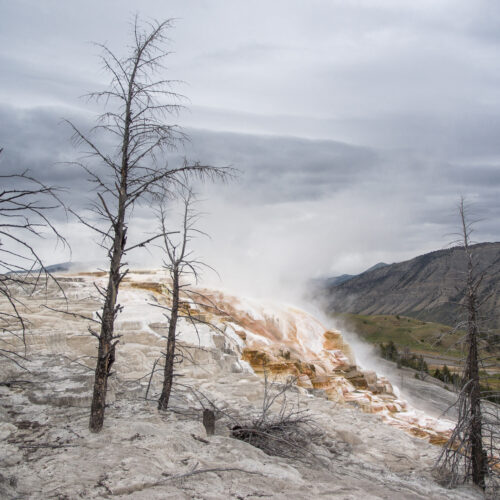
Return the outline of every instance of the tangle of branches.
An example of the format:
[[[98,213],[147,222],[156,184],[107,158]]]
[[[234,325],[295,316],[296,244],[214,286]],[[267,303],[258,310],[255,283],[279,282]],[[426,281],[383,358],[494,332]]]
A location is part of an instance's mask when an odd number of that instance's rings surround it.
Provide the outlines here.
[[[26,335],[28,324],[24,314],[27,303],[26,299],[36,292],[46,288],[51,280],[58,283],[44,265],[36,246],[38,240],[47,236],[53,237],[65,246],[66,242],[52,221],[52,216],[55,210],[63,206],[58,194],[58,189],[44,184],[25,171],[20,173],[0,175],[0,297],[2,301],[0,312],[0,356],[20,366],[26,357]]]

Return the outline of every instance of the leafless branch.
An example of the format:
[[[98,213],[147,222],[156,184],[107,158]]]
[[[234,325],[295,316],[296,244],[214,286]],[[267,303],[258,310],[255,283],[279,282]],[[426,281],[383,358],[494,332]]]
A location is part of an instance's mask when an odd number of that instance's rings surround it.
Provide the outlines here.
[[[467,320],[464,325],[465,331],[463,342],[466,357],[464,362],[461,386],[455,406],[458,412],[457,423],[450,438],[442,450],[436,465],[448,486],[452,486],[462,482],[472,482],[487,492],[498,487],[500,476],[498,468],[499,454],[499,439],[498,430],[500,423],[498,412],[492,414],[490,408],[496,405],[483,399],[485,395],[490,398],[488,391],[482,390],[480,369],[481,361],[480,351],[481,347],[481,338],[479,308],[480,304],[478,297],[484,273],[479,272],[471,243],[471,237],[473,226],[468,217],[467,207],[462,197],[458,209],[460,219],[462,243],[466,257],[466,267],[463,304],[467,314]]]
[[[60,188],[46,185],[25,172],[5,175],[0,175],[0,297],[8,305],[0,310],[0,340],[8,343],[9,339],[21,341],[22,355],[16,342],[11,342],[12,347],[8,349],[0,349],[0,356],[22,366],[20,362],[26,356],[26,335],[28,324],[23,312],[27,307],[27,299],[40,290],[46,290],[50,282],[54,283],[64,297],[64,291],[53,275],[45,266],[35,244],[36,240],[49,236],[54,237],[57,243],[67,247],[67,242],[52,221],[54,211],[65,208],[60,198]]]
[[[183,96],[173,90],[177,82],[164,77],[165,67],[163,63],[169,52],[165,49],[173,20],[142,22],[136,16],[132,29],[130,53],[122,58],[105,45],[99,45],[102,51],[101,62],[110,79],[109,86],[105,89],[88,94],[87,98],[102,104],[105,111],[98,117],[96,126],[87,133],[70,121],[74,142],[81,147],[84,159],[80,162],[95,190],[95,198],[90,208],[95,219],[87,220],[78,214],[77,219],[100,236],[102,247],[106,249],[109,261],[108,284],[101,290],[103,302],[100,318],[100,331],[96,333],[99,343],[90,421],[90,430],[99,432],[103,424],[108,376],[115,357],[114,322],[121,309],[116,303],[119,287],[128,269],[123,260],[125,253],[144,247],[167,235],[164,231],[131,245],[126,244],[134,206],[140,203],[149,207],[157,197],[173,191],[173,186],[183,186],[189,178],[210,179],[226,179],[231,170],[187,161],[173,167],[167,160],[167,154],[188,138],[178,125],[166,123],[182,109]]]

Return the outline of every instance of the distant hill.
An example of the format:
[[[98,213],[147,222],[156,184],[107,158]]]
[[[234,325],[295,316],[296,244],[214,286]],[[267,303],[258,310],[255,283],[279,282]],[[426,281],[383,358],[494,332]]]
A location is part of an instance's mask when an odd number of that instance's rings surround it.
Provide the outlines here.
[[[360,275],[342,274],[343,275],[321,279],[316,280],[317,284],[322,285],[331,286],[335,286],[343,283]],[[381,262],[371,267],[362,273],[361,274],[383,267],[387,266],[388,264]]]
[[[466,264],[463,248],[456,247],[426,254],[404,262],[387,265],[377,265],[361,274],[342,281],[333,282],[331,278],[326,278],[320,287],[320,294],[326,301],[326,309],[330,312],[344,312],[360,314],[398,314],[450,325],[455,325],[463,309],[458,305],[463,297]],[[481,310],[486,326],[500,329],[500,243],[482,243],[472,246],[480,272],[485,273],[479,295],[485,300]]]
[[[60,272],[67,272],[77,265],[77,263],[67,262],[63,262],[65,263],[60,263],[48,266],[46,266],[45,270],[51,273]]]
[[[364,272],[364,273],[368,272],[384,267],[388,266],[389,264],[383,262],[379,262],[371,267],[365,271]]]
[[[46,266],[45,270],[50,273],[79,272],[77,271],[93,270],[99,267],[100,262],[96,261],[87,261],[83,262],[77,261],[75,262],[64,262]],[[41,271],[41,269],[37,269],[32,272],[37,272]]]

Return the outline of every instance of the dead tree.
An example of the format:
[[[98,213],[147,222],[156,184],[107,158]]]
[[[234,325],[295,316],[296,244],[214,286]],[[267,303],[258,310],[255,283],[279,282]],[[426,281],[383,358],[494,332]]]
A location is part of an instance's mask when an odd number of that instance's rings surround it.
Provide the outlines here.
[[[301,408],[299,394],[296,389],[296,377],[290,377],[286,380],[279,382],[269,379],[267,371],[264,371],[264,392],[261,408],[255,412],[247,412],[242,416],[217,408],[213,402],[209,401],[210,405],[229,423],[232,437],[246,442],[272,456],[278,456],[292,460],[299,461],[308,465],[325,466],[328,462],[328,456],[321,452],[313,451],[314,447],[320,448],[328,437],[316,421],[314,417],[307,408]]]
[[[49,235],[65,246],[66,242],[52,221],[54,211],[64,206],[59,197],[58,189],[44,184],[25,171],[20,173],[0,175],[0,295],[6,302],[8,308],[0,310],[0,356],[19,365],[26,357],[26,339],[27,323],[22,311],[26,305],[24,299],[40,289],[48,286],[49,280],[58,283],[45,266],[39,253],[36,248],[36,240]]]
[[[463,325],[466,331],[463,341],[465,361],[457,403],[458,416],[456,425],[438,460],[438,464],[443,471],[447,471],[449,486],[462,482],[470,481],[484,490],[486,489],[488,475],[491,483],[496,479],[492,476],[498,475],[498,447],[499,431],[498,406],[483,400],[480,371],[483,360],[481,350],[484,345],[482,339],[479,295],[483,274],[478,272],[478,266],[471,245],[472,223],[468,220],[467,209],[462,198],[459,205],[461,229],[461,239],[466,259],[465,281],[463,305],[466,315]]]
[[[175,366],[186,360],[195,363],[190,349],[200,347],[185,345],[179,346],[177,339],[179,333],[178,324],[181,319],[195,330],[199,340],[200,336],[199,326],[206,326],[216,334],[226,337],[225,328],[217,321],[217,317],[231,317],[227,312],[219,308],[211,298],[193,286],[197,284],[202,270],[216,271],[210,266],[194,257],[190,244],[191,240],[196,236],[207,236],[207,234],[197,228],[197,222],[202,215],[195,207],[196,198],[186,179],[179,185],[177,196],[181,203],[182,209],[180,225],[180,230],[169,232],[167,225],[167,211],[164,197],[158,201],[157,217],[159,224],[159,233],[162,237],[160,248],[163,253],[163,266],[168,272],[170,276],[170,285],[168,290],[169,300],[169,306],[152,301],[151,305],[164,310],[168,323],[167,344],[164,359],[162,390],[158,402],[158,410],[167,410],[176,375]],[[151,374],[149,386],[154,375],[157,360]],[[214,316],[213,320],[207,319],[206,314]]]
[[[164,254],[163,267],[170,273],[171,285],[170,289],[171,301],[168,317],[169,323],[162,390],[158,403],[158,410],[167,410],[174,378],[174,365],[178,354],[176,350],[177,326],[179,316],[186,317],[181,312],[187,305],[181,297],[181,292],[190,284],[185,282],[187,275],[197,280],[198,276],[198,267],[203,264],[193,258],[189,243],[195,233],[201,233],[195,226],[200,214],[193,209],[194,196],[189,188],[183,187],[180,196],[183,205],[182,222],[182,227],[179,233],[173,235],[167,231],[166,218],[166,207],[162,201],[159,206],[158,213],[159,226],[162,237],[162,250]]]
[[[120,58],[105,45],[101,45],[103,66],[111,78],[110,86],[105,90],[93,93],[88,97],[104,104],[105,112],[99,117],[97,125],[88,135],[70,122],[76,142],[84,147],[89,157],[85,163],[79,162],[88,174],[96,192],[96,198],[92,208],[97,220],[90,221],[75,213],[82,223],[98,233],[108,257],[109,271],[107,285],[98,289],[104,302],[99,317],[100,331],[91,331],[98,340],[98,353],[89,427],[94,433],[101,430],[104,418],[108,377],[115,358],[115,350],[119,339],[114,330],[115,319],[122,308],[117,300],[120,285],[127,272],[127,266],[123,259],[126,253],[149,243],[162,235],[156,235],[132,244],[126,242],[132,210],[138,203],[148,201],[158,191],[163,192],[179,181],[179,174],[196,175],[201,178],[224,176],[225,170],[202,165],[184,163],[176,167],[169,166],[164,155],[186,137],[177,126],[164,123],[169,117],[179,113],[181,96],[172,91],[173,81],[162,78],[163,62],[168,53],[165,49],[168,31],[172,24],[171,20],[141,24],[136,17],[133,25],[132,40],[129,55]],[[89,165],[89,159],[95,162]]]

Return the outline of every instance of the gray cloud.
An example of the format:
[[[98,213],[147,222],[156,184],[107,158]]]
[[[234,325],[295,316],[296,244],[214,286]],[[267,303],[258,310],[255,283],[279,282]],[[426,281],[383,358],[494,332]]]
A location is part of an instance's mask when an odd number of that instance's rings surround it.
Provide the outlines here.
[[[213,238],[209,241],[200,240],[196,245],[197,251],[219,270],[226,284],[235,287],[245,285],[253,293],[277,293],[287,285],[323,273],[358,272],[378,261],[396,261],[444,246],[450,241],[457,224],[455,207],[460,194],[466,194],[486,220],[479,225],[478,239],[495,239],[499,208],[497,200],[498,166],[494,164],[468,163],[456,164],[408,151],[391,151],[350,145],[332,141],[315,141],[289,137],[270,137],[206,131],[193,129],[187,148],[171,158],[172,165],[182,156],[221,166],[231,165],[242,172],[237,181],[224,185],[199,185],[203,211],[208,212],[202,226]],[[28,168],[46,182],[66,186],[72,207],[83,211],[91,194],[84,175],[78,168],[55,162],[79,157],[69,140],[69,131],[60,121],[61,110],[20,111],[4,107],[0,111],[2,124],[9,124],[1,129],[5,150],[2,171]],[[103,253],[88,244],[93,237],[71,220],[65,227],[74,242],[74,260],[98,259]],[[150,231],[154,223],[146,206],[134,213],[142,228]],[[132,256],[132,261],[140,265],[144,255]],[[57,261],[53,248],[47,242],[47,252]],[[79,117],[83,126],[88,121],[83,117]]]
[[[214,164],[223,165],[231,165],[240,171],[240,181],[234,190],[234,197],[251,204],[287,202],[314,199],[320,196],[329,196],[352,184],[377,167],[379,160],[377,152],[368,148],[357,147],[331,141],[314,141],[297,138],[271,137],[192,130],[191,135],[192,140],[188,154],[194,158],[203,158]]]
[[[225,283],[250,282],[263,294],[276,284],[324,273],[358,272],[381,260],[392,262],[447,245],[456,223],[455,207],[459,194],[466,194],[484,220],[478,227],[477,239],[498,240],[500,169],[500,80],[498,23],[500,6],[488,1],[427,0],[409,3],[397,0],[346,2],[340,0],[304,2],[285,0],[271,2],[173,1],[167,4],[146,0],[141,3],[141,16],[158,18],[177,17],[166,76],[190,82],[177,88],[191,98],[191,111],[178,118],[193,140],[169,160],[174,164],[183,156],[221,166],[230,165],[242,171],[238,181],[225,185],[197,186],[205,200],[207,231],[212,234],[212,242],[199,242],[199,249],[222,272]],[[0,165],[2,172],[28,168],[47,183],[68,186],[71,203],[83,211],[89,193],[83,172],[65,163],[79,157],[69,141],[69,129],[60,122],[61,117],[74,119],[84,127],[89,126],[97,109],[77,97],[107,83],[90,40],[108,43],[121,54],[127,39],[127,25],[138,4],[131,0],[68,2],[48,1],[3,2],[0,23],[0,143],[5,149]],[[89,236],[71,222],[65,226],[75,243],[75,260],[84,259]],[[152,224],[145,206],[135,213],[146,228]],[[53,260],[60,257],[47,245],[47,253]]]

